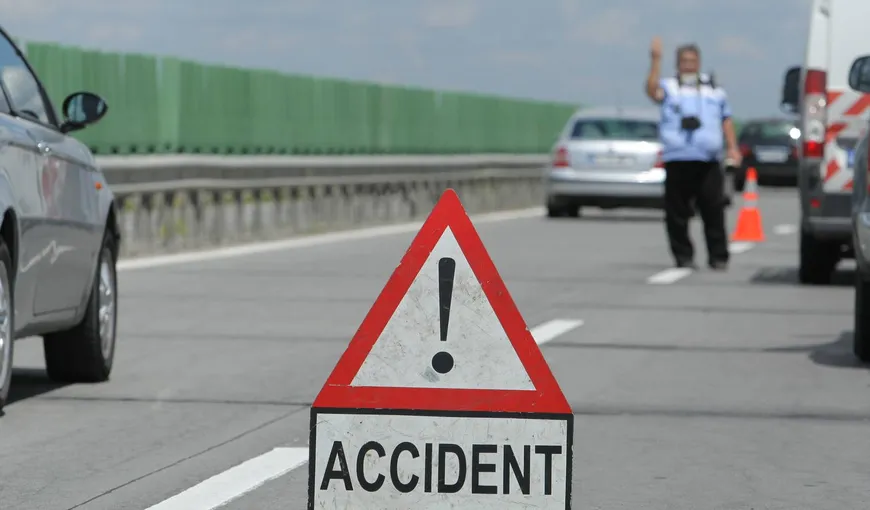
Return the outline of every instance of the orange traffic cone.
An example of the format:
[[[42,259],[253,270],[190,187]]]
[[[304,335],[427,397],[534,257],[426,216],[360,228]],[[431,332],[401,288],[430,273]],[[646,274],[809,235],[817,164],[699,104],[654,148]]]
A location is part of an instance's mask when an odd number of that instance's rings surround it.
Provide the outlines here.
[[[757,174],[755,168],[750,167],[747,172],[743,196],[743,205],[740,211],[734,232],[733,232],[731,240],[739,242],[761,242],[765,240],[762,222],[761,213],[757,207],[758,195]]]

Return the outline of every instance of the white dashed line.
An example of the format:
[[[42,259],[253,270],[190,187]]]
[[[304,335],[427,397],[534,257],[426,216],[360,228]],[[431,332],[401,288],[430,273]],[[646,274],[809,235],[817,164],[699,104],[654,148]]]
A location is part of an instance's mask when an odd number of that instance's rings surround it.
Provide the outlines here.
[[[746,252],[755,246],[755,243],[745,242],[732,242],[729,246],[729,252],[732,254],[740,254]]]
[[[795,225],[785,224],[774,226],[773,233],[777,235],[788,235],[793,234],[797,232],[797,228]]]
[[[307,463],[309,456],[308,447],[285,448],[275,448],[269,452],[244,462],[230,469],[212,477],[170,498],[150,507],[145,510],[213,510],[259,487],[265,483],[281,476]]]
[[[583,320],[576,320],[556,319],[541,324],[531,329],[530,331],[537,344],[541,345],[550,341],[566,333],[583,325]]]
[[[662,285],[667,284],[671,284],[690,275],[694,271],[689,268],[670,268],[653,275],[647,279],[647,284],[657,284]]]
[[[689,268],[670,268],[659,272],[651,276],[646,280],[648,284],[661,285],[665,285],[672,284],[687,277],[694,271]],[[745,253],[754,247],[756,243],[744,242],[733,242],[729,244],[729,252],[733,255]]]

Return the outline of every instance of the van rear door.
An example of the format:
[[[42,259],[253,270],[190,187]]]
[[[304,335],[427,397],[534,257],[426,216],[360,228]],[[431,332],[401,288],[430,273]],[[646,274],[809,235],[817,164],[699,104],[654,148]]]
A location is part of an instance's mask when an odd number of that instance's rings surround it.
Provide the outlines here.
[[[827,28],[828,50],[826,76],[827,116],[824,153],[820,169],[824,192],[834,194],[851,193],[853,178],[852,168],[854,153],[861,131],[865,127],[870,109],[870,94],[865,94],[852,90],[848,85],[848,76],[853,61],[859,56],[870,54],[870,40],[866,27],[866,20],[870,19],[870,0],[827,0],[828,7]]]

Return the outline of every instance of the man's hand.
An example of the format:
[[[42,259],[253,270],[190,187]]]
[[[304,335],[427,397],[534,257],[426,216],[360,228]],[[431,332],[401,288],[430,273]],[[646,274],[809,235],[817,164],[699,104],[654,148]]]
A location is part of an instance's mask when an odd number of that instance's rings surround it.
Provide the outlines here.
[[[656,61],[661,59],[662,53],[662,42],[660,36],[655,36],[652,40],[650,48],[650,55],[652,60]]]
[[[740,166],[742,162],[742,155],[740,151],[735,147],[729,147],[727,151],[727,157],[730,162],[736,167]]]
[[[650,48],[651,64],[645,87],[646,94],[654,103],[661,103],[664,98],[664,91],[659,87],[660,67],[662,48],[661,38],[657,36],[653,38]]]

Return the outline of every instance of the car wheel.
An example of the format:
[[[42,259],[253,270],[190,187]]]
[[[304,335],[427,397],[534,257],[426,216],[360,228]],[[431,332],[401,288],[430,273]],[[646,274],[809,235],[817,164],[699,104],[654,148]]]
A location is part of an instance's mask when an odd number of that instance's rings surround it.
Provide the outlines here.
[[[799,281],[804,284],[826,285],[831,283],[833,272],[839,260],[838,244],[820,241],[814,238],[802,229],[800,235],[799,274]]]
[[[556,218],[562,216],[563,209],[552,205],[548,205],[547,208],[547,217],[552,218]]]
[[[559,206],[550,204],[548,204],[547,209],[547,216],[551,218],[571,217],[575,218],[580,216],[580,207],[576,206],[567,206],[563,205]]]
[[[854,317],[853,344],[853,351],[856,357],[861,361],[866,363],[870,361],[870,282],[867,282],[860,271],[855,271],[855,294]]]
[[[10,276],[13,272],[11,257],[7,246],[0,240],[0,412],[5,405],[9,396],[12,377],[14,342],[14,308],[13,287],[11,283]]]
[[[107,232],[101,248],[98,265],[85,313],[81,322],[70,330],[46,335],[44,339],[44,352],[48,376],[53,380],[60,382],[100,382],[108,380],[112,367],[115,349],[115,341],[117,322],[117,285],[114,242],[113,237]]]

